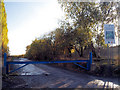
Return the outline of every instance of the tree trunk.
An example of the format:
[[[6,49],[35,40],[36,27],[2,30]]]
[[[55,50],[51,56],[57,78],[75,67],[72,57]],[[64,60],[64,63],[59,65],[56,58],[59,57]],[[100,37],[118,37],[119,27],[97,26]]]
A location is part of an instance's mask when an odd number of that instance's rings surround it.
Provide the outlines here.
[[[83,57],[83,47],[81,47],[81,52],[80,56]]]
[[[76,47],[75,45],[75,49],[80,57],[81,57],[80,54],[79,50],[76,48]]]
[[[69,57],[73,56],[71,54],[71,50],[72,49],[68,48],[69,56]]]
[[[96,54],[95,49],[92,49],[93,56],[96,57]]]

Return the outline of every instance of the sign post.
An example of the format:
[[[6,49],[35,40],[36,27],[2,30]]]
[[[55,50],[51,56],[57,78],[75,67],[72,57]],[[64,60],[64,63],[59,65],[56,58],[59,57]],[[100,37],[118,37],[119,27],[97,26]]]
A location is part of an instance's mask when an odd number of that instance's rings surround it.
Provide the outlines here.
[[[110,52],[108,44],[115,44],[115,35],[114,24],[104,24],[104,28],[105,40],[105,44],[107,44],[107,49],[108,59],[108,63],[110,66],[109,54]]]

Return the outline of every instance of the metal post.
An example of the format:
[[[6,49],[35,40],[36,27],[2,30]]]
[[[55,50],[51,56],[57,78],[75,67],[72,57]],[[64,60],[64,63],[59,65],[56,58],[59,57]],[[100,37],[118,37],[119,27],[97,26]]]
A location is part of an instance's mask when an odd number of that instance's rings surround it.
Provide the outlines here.
[[[88,64],[87,62],[87,69],[90,70],[91,69],[92,59],[92,52],[90,52]]]
[[[109,47],[107,43],[107,49],[108,61],[108,67],[110,65],[109,58]]]
[[[113,58],[114,60],[113,55],[114,57],[113,53],[111,56],[112,56],[111,60],[112,58],[112,65],[114,65],[114,61]],[[112,48],[111,52],[114,53],[113,50],[113,46],[112,44]]]
[[[8,74],[9,67],[7,61],[7,55],[8,54],[4,53],[4,66],[6,70],[6,74]]]
[[[90,52],[90,64],[92,64],[92,52]]]
[[[89,67],[89,71],[91,69],[92,59],[92,52],[90,52],[90,56]]]

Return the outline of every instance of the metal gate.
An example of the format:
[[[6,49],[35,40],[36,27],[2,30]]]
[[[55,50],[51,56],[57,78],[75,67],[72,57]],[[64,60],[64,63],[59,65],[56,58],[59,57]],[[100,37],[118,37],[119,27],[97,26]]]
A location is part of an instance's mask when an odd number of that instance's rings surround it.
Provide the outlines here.
[[[90,60],[73,60],[59,61],[21,61],[23,62],[17,61],[7,61],[7,55],[8,54],[4,53],[4,66],[6,69],[6,74],[9,74],[18,70],[24,67],[29,64],[46,64],[59,63],[74,63],[75,65],[79,65],[78,66],[87,70],[90,70],[92,62],[92,52],[90,52],[89,59]],[[13,64],[22,64],[24,65],[20,67],[9,72],[9,65],[11,64],[15,65]],[[88,67],[83,67],[83,66],[79,64],[77,64],[81,62],[86,62],[87,66]]]

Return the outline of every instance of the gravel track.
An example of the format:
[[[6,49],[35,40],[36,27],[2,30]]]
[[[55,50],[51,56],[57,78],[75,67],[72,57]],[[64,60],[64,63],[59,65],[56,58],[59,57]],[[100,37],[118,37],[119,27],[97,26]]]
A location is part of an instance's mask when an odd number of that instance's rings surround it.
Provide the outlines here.
[[[11,77],[15,77],[19,79],[24,81],[24,84],[23,82],[18,84],[18,85],[12,87],[15,88],[116,88],[120,89],[120,84],[118,78],[100,77],[90,75],[83,73],[74,72],[60,68],[53,67],[49,65],[37,64],[33,66],[37,68],[38,69],[33,69],[34,71],[40,69],[40,71],[43,71],[43,73],[38,73],[35,75],[26,75],[10,76]],[[27,66],[26,67],[27,69]],[[24,71],[24,68],[23,69]]]

